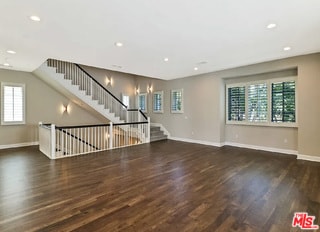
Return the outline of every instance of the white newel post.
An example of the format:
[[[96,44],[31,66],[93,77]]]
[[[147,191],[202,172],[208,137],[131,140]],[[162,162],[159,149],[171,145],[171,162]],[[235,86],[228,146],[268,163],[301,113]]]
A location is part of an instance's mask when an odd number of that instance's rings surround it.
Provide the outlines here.
[[[146,118],[148,119],[147,130],[147,135],[148,133],[147,138],[147,143],[150,143],[150,117]]]
[[[138,109],[137,114],[138,112],[138,122],[141,122],[141,113]]]
[[[110,122],[109,135],[109,146],[110,144],[109,149],[111,149],[113,148],[113,124],[114,123]]]
[[[55,126],[53,123],[51,126],[51,147],[50,145],[51,149],[51,158],[53,159],[57,158],[55,157],[56,153],[56,139],[55,130]]]

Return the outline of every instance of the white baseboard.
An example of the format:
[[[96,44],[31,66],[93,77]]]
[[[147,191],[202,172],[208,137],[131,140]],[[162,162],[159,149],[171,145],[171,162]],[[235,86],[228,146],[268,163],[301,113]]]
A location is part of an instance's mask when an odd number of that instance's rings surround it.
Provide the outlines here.
[[[171,137],[169,137],[169,139],[179,141],[191,143],[195,143],[205,145],[220,147],[224,146],[224,143],[209,142],[209,141],[196,140],[187,138]]]
[[[246,148],[250,149],[266,151],[271,152],[286,154],[293,155],[298,155],[298,152],[296,150],[292,150],[276,148],[271,147],[259,146],[247,144],[243,144],[230,142],[225,142],[225,145],[237,147]]]
[[[0,145],[0,149],[5,149],[14,148],[23,147],[30,146],[39,145],[39,142],[27,142],[25,143],[12,144],[4,145]]]
[[[298,155],[298,152],[295,150],[282,149],[270,147],[258,146],[246,144],[234,143],[230,142],[220,143],[206,141],[190,139],[186,138],[173,137],[169,137],[169,139],[173,140],[200,144],[214,146],[218,147],[222,147],[226,145],[231,146],[245,148],[257,150],[261,150],[271,152],[286,154],[293,155]]]
[[[221,142],[223,143],[212,142],[200,140],[196,140],[187,138],[171,137],[169,132],[164,128],[162,124],[158,123],[151,123],[151,125],[155,126],[159,126],[164,133],[168,136],[168,139],[185,142],[191,143],[195,143],[200,144],[212,146],[221,147],[225,146],[225,145],[230,146],[259,150],[285,154],[292,155],[296,155],[298,160],[303,160],[316,162],[320,162],[320,157],[318,156],[314,156],[298,154],[298,151],[296,150],[283,149],[271,147],[259,146],[254,145],[237,143],[231,142]]]
[[[297,159],[302,160],[317,162],[320,162],[320,157],[318,156],[314,156],[306,155],[298,154]]]

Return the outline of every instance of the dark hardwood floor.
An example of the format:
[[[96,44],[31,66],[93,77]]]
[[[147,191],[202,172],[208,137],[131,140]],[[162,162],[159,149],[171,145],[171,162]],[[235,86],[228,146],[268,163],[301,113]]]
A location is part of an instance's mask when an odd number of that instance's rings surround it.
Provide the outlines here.
[[[253,150],[228,147],[218,148],[167,140],[159,142],[53,161],[38,151],[38,147],[0,150],[0,232],[15,231],[105,231],[167,231],[300,231],[300,229],[291,227],[294,212],[306,212],[316,217],[315,223],[320,225],[320,163],[297,161],[295,156],[285,155]]]

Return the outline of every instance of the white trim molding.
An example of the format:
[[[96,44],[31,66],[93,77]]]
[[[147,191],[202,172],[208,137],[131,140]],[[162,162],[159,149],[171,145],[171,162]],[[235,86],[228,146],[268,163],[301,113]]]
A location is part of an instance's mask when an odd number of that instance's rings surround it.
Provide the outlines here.
[[[195,143],[205,145],[213,146],[217,147],[230,146],[249,149],[260,150],[270,152],[285,154],[298,156],[297,157],[298,160],[303,160],[315,162],[320,162],[320,156],[315,156],[298,154],[298,151],[296,150],[283,149],[270,147],[252,145],[248,144],[235,143],[231,142],[219,143],[192,139],[186,138],[173,137],[169,136],[168,139],[185,142],[191,143]],[[156,125],[160,126],[161,124],[154,123],[154,125]]]
[[[16,148],[21,147],[32,146],[39,145],[39,142],[37,141],[35,142],[28,142],[24,143],[12,144],[4,145],[0,145],[0,150],[3,149]]]
[[[294,150],[284,149],[270,147],[260,146],[252,145],[248,144],[244,144],[229,142],[225,142],[225,145],[230,146],[238,147],[242,148],[246,148],[250,149],[266,151],[271,152],[286,154],[291,155],[298,155],[298,151]]]
[[[320,157],[318,156],[314,156],[306,155],[298,154],[297,159],[299,160],[303,160],[316,162],[320,162]]]
[[[224,146],[224,143],[220,143],[207,141],[197,140],[187,138],[171,137],[171,135],[168,139],[179,141],[191,143],[195,143],[205,145],[213,146],[217,147],[221,147]]]
[[[221,143],[213,142],[198,140],[191,139],[187,138],[169,137],[169,139],[179,141],[193,143],[201,144],[206,145],[214,146],[218,147],[229,146],[244,148],[258,150],[266,151],[271,152],[279,153],[291,155],[298,155],[298,152],[295,150],[282,149],[270,147],[258,146],[253,145],[236,143],[228,142]]]

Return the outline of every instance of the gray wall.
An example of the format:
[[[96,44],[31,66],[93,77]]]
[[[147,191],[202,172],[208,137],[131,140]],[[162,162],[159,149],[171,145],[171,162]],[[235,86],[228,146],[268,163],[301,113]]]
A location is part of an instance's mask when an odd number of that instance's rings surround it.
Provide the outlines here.
[[[320,83],[320,53],[273,61],[215,72],[207,74],[161,82],[155,82],[154,89],[165,91],[165,112],[161,115],[152,113],[151,109],[148,111],[152,121],[162,123],[171,134],[171,136],[186,139],[200,140],[205,142],[214,143],[221,143],[228,142],[296,151],[303,155],[320,156],[320,121],[318,115],[320,115],[320,109],[319,105],[320,97],[320,91],[317,90]],[[252,80],[264,78],[269,78],[277,76],[281,72],[284,76],[291,75],[297,75],[298,111],[298,128],[274,127],[239,125],[225,125],[225,84],[234,81]],[[170,114],[170,89],[184,88],[184,114]],[[138,78],[137,83],[144,83],[145,80]],[[280,72],[282,69],[287,71]]]
[[[135,75],[117,72],[98,68],[87,66],[82,65],[81,67],[85,70],[92,76],[100,83],[109,91],[120,100],[122,100],[122,94],[127,95],[130,97],[130,108],[135,108],[135,92],[134,90],[136,82],[136,78]],[[106,83],[106,79],[107,77],[113,81],[107,85]]]
[[[195,76],[166,81],[162,80],[115,72],[85,66],[85,69],[104,84],[105,76],[113,77],[113,86],[106,87],[120,99],[122,93],[129,94],[132,108],[136,107],[136,97],[135,88],[139,87],[141,93],[147,92],[147,86],[152,85],[154,91],[164,91],[164,114],[152,113],[152,94],[148,94],[148,116],[152,117],[151,121],[163,124],[173,137],[184,139],[198,140],[214,144],[221,144],[228,142],[296,151],[300,154],[320,157],[320,123],[319,119],[320,111],[319,103],[320,95],[318,88],[320,84],[320,53],[267,62]],[[225,84],[241,80],[253,80],[280,75],[297,75],[298,110],[298,128],[274,127],[239,125],[225,125]],[[0,144],[6,144],[37,140],[36,124],[40,121],[54,122],[59,124],[99,123],[101,119],[95,117],[76,106],[70,115],[61,115],[58,111],[61,102],[69,101],[32,75],[28,73],[0,70],[0,80],[27,83],[27,124],[23,126],[0,126]],[[184,89],[184,114],[170,114],[170,90],[180,88]]]
[[[36,142],[38,141],[38,122],[51,123],[62,126],[65,125],[93,124],[102,123],[103,119],[95,116],[79,107],[49,86],[37,77],[30,73],[0,69],[0,82],[24,83],[26,87],[26,125],[8,125],[4,126],[0,125],[0,145],[5,145],[25,143]],[[62,113],[61,109],[62,105],[69,105],[70,113]]]

